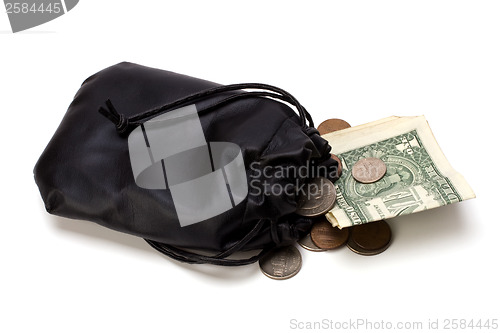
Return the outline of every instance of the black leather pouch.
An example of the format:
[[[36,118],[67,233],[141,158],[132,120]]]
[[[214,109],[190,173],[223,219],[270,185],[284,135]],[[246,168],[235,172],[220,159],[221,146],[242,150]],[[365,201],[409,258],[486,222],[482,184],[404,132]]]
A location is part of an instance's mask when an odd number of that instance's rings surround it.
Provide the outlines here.
[[[295,214],[297,207],[297,191],[310,177],[323,176],[336,181],[337,162],[330,158],[330,148],[314,127],[310,116],[294,97],[279,88],[262,84],[238,84],[225,86],[191,77],[129,63],[121,63],[101,71],[85,80],[35,167],[34,176],[48,213],[70,218],[92,221],[109,228],[142,237],[154,248],[175,259],[191,263],[209,263],[221,265],[241,265],[254,262],[273,247],[291,244],[309,232],[313,220]],[[262,249],[259,254],[246,259],[232,259],[227,257],[238,251]],[[196,250],[210,251],[216,254],[199,254]]]

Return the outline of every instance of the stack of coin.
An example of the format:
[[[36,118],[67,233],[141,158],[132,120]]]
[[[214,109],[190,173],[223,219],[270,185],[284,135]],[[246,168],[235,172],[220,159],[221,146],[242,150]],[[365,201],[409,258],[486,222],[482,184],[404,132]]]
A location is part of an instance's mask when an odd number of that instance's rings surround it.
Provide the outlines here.
[[[327,178],[319,177],[312,180],[308,185],[309,190],[299,196],[297,214],[308,217],[315,217],[315,221],[309,234],[298,241],[299,245],[308,250],[318,252],[339,248],[345,245],[354,252],[361,255],[375,255],[381,253],[387,249],[391,241],[392,233],[388,224],[384,221],[373,222],[342,229],[335,227],[325,218],[325,214],[333,208],[336,200],[336,192],[335,187]],[[301,269],[302,259],[300,253],[294,246],[275,249],[259,261],[262,272],[267,276],[274,279],[285,279],[294,276]],[[386,172],[386,164],[381,160],[374,157],[361,158],[352,168],[351,173],[356,181],[363,183],[372,183],[382,179]],[[348,123],[340,119],[330,119],[317,126],[321,135],[350,127]],[[337,161],[339,166],[338,174],[340,178],[342,171],[342,162],[336,155],[331,154],[333,159]],[[311,189],[317,190],[313,193]]]

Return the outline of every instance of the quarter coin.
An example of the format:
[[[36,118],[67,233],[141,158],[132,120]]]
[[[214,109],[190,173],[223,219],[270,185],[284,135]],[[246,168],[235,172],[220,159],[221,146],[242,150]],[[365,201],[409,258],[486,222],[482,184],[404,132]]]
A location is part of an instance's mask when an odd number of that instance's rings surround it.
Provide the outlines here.
[[[320,134],[321,135],[322,135],[336,131],[351,127],[351,125],[345,121],[341,119],[333,118],[334,119],[329,119],[322,122],[317,128]]]
[[[311,238],[314,244],[323,249],[329,250],[337,248],[345,244],[349,236],[349,231],[346,229],[340,229],[336,227],[333,227],[331,223],[326,220],[326,218],[322,220],[317,222],[313,226],[311,230]]]
[[[294,246],[288,246],[286,247],[276,248],[259,260],[259,265],[262,273],[270,278],[280,280],[291,278],[299,272],[302,264],[302,260],[299,250]]]
[[[355,163],[352,169],[352,174],[353,178],[359,182],[364,183],[372,183],[377,181],[381,179],[385,175],[386,171],[386,166],[384,162],[378,158],[372,157],[361,159]]]
[[[326,214],[329,211],[333,208],[336,200],[336,192],[335,187],[331,181],[324,177],[318,177],[313,179],[310,183],[305,184],[302,188],[299,189],[299,194],[297,202],[298,209],[297,207],[296,213],[303,216],[312,217]]]

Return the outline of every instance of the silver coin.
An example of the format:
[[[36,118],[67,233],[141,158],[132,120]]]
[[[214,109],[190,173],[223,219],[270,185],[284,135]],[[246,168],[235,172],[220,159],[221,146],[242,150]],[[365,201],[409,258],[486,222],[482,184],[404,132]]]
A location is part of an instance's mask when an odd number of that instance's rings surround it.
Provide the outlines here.
[[[385,174],[387,170],[386,166],[384,162],[378,158],[372,157],[364,158],[360,160],[355,163],[352,169],[352,174],[353,178],[359,182],[364,183],[372,183],[377,181],[381,179]]]
[[[298,206],[296,213],[303,216],[312,217],[323,215],[332,209],[336,200],[336,192],[335,187],[331,181],[323,177],[318,177],[313,179],[310,183],[304,185],[304,187],[300,189],[300,193],[298,199]]]
[[[311,251],[315,252],[319,252],[326,251],[326,250],[321,248],[314,244],[311,238],[311,235],[309,234],[307,235],[298,241],[298,244],[305,249]]]
[[[301,270],[302,260],[299,250],[294,246],[288,246],[286,247],[276,248],[259,260],[259,265],[263,274],[273,279],[281,280],[290,278],[296,275]]]

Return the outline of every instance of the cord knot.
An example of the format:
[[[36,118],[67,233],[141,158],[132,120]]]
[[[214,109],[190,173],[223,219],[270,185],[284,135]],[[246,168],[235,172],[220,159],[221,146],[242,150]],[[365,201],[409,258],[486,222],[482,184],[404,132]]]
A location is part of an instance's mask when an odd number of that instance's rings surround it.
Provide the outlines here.
[[[116,128],[118,132],[118,133],[122,134],[126,132],[128,129],[129,122],[128,118],[123,115],[124,114],[119,114],[119,120],[117,124],[116,123]]]
[[[115,124],[117,132],[120,134],[123,134],[127,132],[129,128],[129,118],[124,115],[120,113],[118,113],[116,109],[110,100],[108,99],[105,103],[107,108],[101,107],[99,108],[99,112],[112,122]]]

